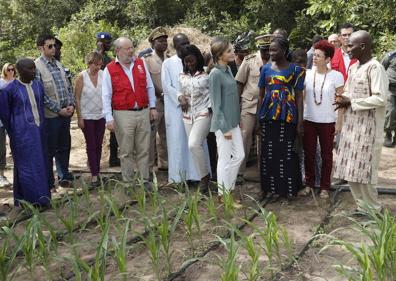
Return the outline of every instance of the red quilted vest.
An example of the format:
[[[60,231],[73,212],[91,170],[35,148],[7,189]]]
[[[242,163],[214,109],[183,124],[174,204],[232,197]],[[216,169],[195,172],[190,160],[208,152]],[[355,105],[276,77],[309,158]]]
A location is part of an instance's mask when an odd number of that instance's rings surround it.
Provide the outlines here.
[[[342,73],[344,78],[344,81],[346,81],[348,76],[348,71],[350,66],[357,62],[357,60],[355,59],[351,59],[350,62],[348,69],[345,69],[344,59],[343,58],[342,50],[341,48],[337,48],[331,61],[331,68]]]
[[[142,59],[136,58],[132,71],[133,78],[134,84],[134,90],[132,87],[129,79],[125,73],[120,63],[113,61],[107,65],[107,68],[111,77],[113,94],[112,92],[112,108],[115,110],[126,110],[134,108],[136,102],[139,108],[146,107],[148,106],[148,101],[147,84],[145,67]]]

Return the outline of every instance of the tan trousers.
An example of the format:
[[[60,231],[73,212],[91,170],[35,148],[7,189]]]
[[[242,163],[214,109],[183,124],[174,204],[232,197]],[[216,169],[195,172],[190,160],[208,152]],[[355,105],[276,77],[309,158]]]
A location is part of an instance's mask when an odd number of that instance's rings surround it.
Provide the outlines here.
[[[349,182],[351,192],[357,204],[361,201],[370,205],[374,208],[378,210],[380,210],[382,206],[381,205],[378,201],[378,194],[377,190],[375,186],[371,184],[365,184],[359,183]],[[359,209],[359,204],[358,207]]]
[[[242,128],[241,128],[244,147],[245,157],[242,163],[238,174],[243,175],[246,169],[246,163],[248,159],[253,141],[253,133],[255,129],[257,120],[256,115],[242,111],[241,114],[241,122]]]
[[[164,112],[164,104],[163,99],[157,98],[156,104],[156,108],[158,113],[158,119],[154,121],[154,122],[151,128],[150,144],[149,159],[149,164],[150,170],[151,172],[156,164],[156,159],[158,168],[168,168],[167,157],[167,151],[166,132]]]
[[[121,164],[121,169],[123,181],[129,182],[133,180],[134,174],[133,166],[135,161],[137,163],[137,167],[141,178],[145,180],[149,180],[149,160],[150,132],[151,126],[150,124],[149,109],[145,109],[140,111],[134,111],[122,110],[120,111],[114,110],[113,115],[115,123],[115,132],[118,144],[120,149],[119,156]]]

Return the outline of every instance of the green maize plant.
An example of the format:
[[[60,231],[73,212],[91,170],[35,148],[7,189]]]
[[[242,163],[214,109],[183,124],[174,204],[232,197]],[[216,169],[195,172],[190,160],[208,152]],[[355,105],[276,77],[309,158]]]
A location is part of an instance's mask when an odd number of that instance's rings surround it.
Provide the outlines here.
[[[281,226],[279,227],[280,231],[280,236],[282,243],[282,244],[286,250],[287,255],[287,259],[286,262],[289,262],[293,260],[294,258],[294,245],[292,241],[290,240],[289,235],[285,227]]]
[[[117,220],[121,220],[123,218],[122,213],[119,209],[119,208],[113,197],[108,195],[105,195],[105,199],[107,203],[110,208],[110,209],[114,216]]]
[[[338,239],[333,234],[341,229],[334,230],[330,235],[321,235],[330,238],[330,243],[322,248],[321,252],[334,244],[342,247],[352,255],[359,267],[357,268],[348,267],[344,265],[337,265],[336,267],[338,272],[350,280],[367,280],[390,281],[396,280],[396,226],[394,217],[386,209],[382,214],[369,205],[362,205],[360,213],[365,216],[368,220],[364,222],[359,221],[352,217],[346,215],[346,218],[352,222],[352,229],[368,238],[372,243],[357,244]]]
[[[259,264],[259,259],[261,254],[260,252],[260,248],[255,245],[254,239],[254,235],[249,235],[251,236],[247,236],[243,237],[244,245],[245,249],[246,249],[251,260],[250,264],[250,268],[247,277],[249,281],[255,281],[260,280],[261,274]]]
[[[22,238],[20,241],[18,238],[13,231],[13,230],[5,226],[1,228],[0,234],[5,237],[2,242],[0,248],[0,280],[9,281],[13,280],[15,276],[16,272],[18,272],[19,266],[11,273],[13,268],[16,257],[20,249]],[[10,241],[17,241],[16,245],[12,245],[10,248]]]
[[[213,221],[214,224],[217,224],[218,221],[217,216],[217,209],[216,207],[214,198],[210,190],[209,191],[209,195],[205,203],[207,209],[210,216],[210,221]]]
[[[183,218],[184,223],[186,227],[186,231],[189,244],[194,256],[195,256],[195,249],[193,241],[193,222],[194,224],[193,213],[192,208],[189,208],[186,212]],[[187,199],[188,205],[189,206],[193,204],[189,202],[193,201],[192,200],[192,197],[190,196],[189,195]]]
[[[106,269],[106,256],[108,251],[109,233],[109,228],[110,224],[107,224],[102,234],[101,240],[97,248],[96,254],[95,257],[95,262],[93,266],[89,272],[91,279],[92,280],[104,281],[105,277]]]
[[[55,209],[55,213],[59,221],[63,224],[66,229],[68,236],[69,241],[73,241],[73,232],[76,227],[78,218],[80,217],[77,206],[75,201],[73,201],[68,195],[64,195],[68,198],[64,206],[66,208],[57,208]],[[64,210],[66,209],[67,211]]]
[[[152,188],[153,189],[152,192],[149,193],[150,197],[152,210],[154,215],[158,214],[160,205],[161,205],[158,187],[158,183],[157,185],[155,174],[154,176],[155,182],[153,183]]]
[[[279,227],[276,220],[276,216],[271,212],[267,211],[260,206],[259,205],[260,210],[257,211],[259,215],[265,223],[265,228],[260,228],[255,224],[249,221],[243,220],[254,229],[259,235],[262,239],[264,243],[262,246],[269,260],[269,264],[268,268],[272,277],[274,273],[274,259],[276,256],[280,262],[280,244],[279,231]]]
[[[128,280],[127,271],[127,263],[126,265],[127,259],[127,237],[129,229],[130,221],[126,220],[125,224],[120,237],[121,240],[118,242],[113,236],[112,239],[113,245],[115,253],[115,258],[117,262],[118,268],[120,274],[121,280],[126,281]]]
[[[29,272],[32,274],[36,262],[41,261],[45,264],[48,264],[49,260],[50,252],[47,246],[47,241],[45,236],[42,231],[40,219],[34,214],[29,223],[26,227],[25,231],[23,235],[20,239],[21,246],[20,248],[24,255],[25,265]],[[36,260],[38,256],[39,260]]]
[[[225,260],[221,260],[221,262],[220,262],[223,272],[221,276],[221,281],[239,281],[238,277],[240,269],[240,267],[237,263],[237,258],[239,247],[238,243],[235,240],[235,236],[234,231],[231,231],[231,236],[229,240],[226,240],[218,236],[216,236],[217,238],[223,245],[227,251],[227,257]]]
[[[232,192],[225,191],[223,187],[222,186],[223,191],[224,209],[225,216],[227,219],[231,219],[234,215],[235,214],[234,201],[233,197],[231,193]]]
[[[161,263],[160,259],[161,251],[161,245],[158,239],[157,238],[157,229],[154,225],[154,227],[149,227],[147,236],[141,236],[141,238],[148,250],[150,259],[152,266],[154,272],[156,276],[156,280],[160,281],[161,279]]]
[[[135,192],[137,200],[137,207],[140,214],[145,218],[147,217],[146,208],[147,201],[146,196],[146,192],[143,185],[140,185],[136,192]]]

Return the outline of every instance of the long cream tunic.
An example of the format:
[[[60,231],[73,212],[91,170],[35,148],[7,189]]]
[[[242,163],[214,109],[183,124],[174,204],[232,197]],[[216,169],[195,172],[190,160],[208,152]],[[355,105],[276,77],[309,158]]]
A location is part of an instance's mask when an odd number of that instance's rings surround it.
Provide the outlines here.
[[[384,68],[376,59],[372,59],[361,66],[359,62],[349,68],[348,79],[346,83],[344,95],[348,96],[351,100],[351,107],[346,110],[344,117],[344,121],[341,133],[341,139],[337,153],[337,157],[334,172],[334,177],[352,182],[366,184],[377,184],[378,169],[383,140],[383,131],[385,116],[385,106],[388,94],[388,88],[389,82]]]

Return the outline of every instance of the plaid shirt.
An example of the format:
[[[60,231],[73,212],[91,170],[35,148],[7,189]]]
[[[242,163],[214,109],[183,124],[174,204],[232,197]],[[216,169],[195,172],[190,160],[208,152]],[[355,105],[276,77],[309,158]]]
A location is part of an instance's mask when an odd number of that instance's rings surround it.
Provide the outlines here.
[[[44,99],[44,103],[46,107],[50,110],[54,112],[58,112],[62,109],[70,105],[75,106],[75,98],[73,94],[72,86],[68,82],[66,86],[63,80],[61,71],[58,67],[55,61],[49,61],[41,55],[40,59],[46,65],[54,80],[57,94],[59,99],[59,103],[49,98],[45,92]],[[37,71],[38,79],[42,82],[40,72]]]

